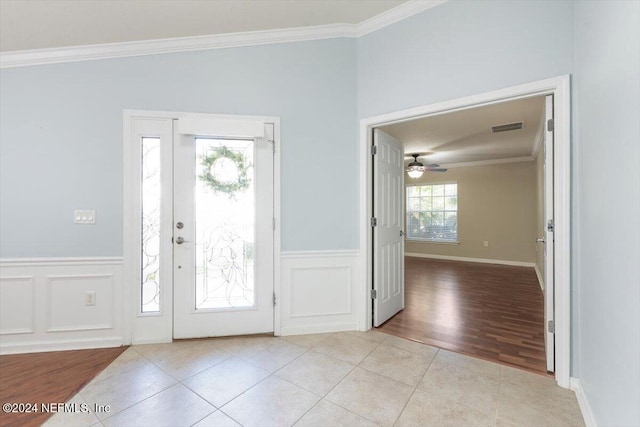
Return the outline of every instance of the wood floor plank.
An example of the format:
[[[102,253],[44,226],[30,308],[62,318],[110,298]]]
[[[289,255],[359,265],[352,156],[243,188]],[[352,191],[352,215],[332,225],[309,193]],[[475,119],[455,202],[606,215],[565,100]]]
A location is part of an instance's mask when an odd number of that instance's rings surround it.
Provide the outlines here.
[[[546,374],[546,360],[544,336],[544,299],[534,268],[405,257],[405,309],[380,326],[377,330],[434,346]]]
[[[65,403],[123,352],[127,347],[112,348],[37,353],[0,356],[0,403]],[[53,414],[40,412],[34,413],[1,413],[0,418],[0,426],[40,426]]]

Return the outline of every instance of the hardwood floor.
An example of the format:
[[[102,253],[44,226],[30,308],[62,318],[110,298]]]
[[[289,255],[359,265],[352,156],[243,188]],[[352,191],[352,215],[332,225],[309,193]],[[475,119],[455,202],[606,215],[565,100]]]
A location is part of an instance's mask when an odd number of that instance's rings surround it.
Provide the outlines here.
[[[75,394],[123,352],[127,347],[38,353],[0,356],[0,403],[64,403]],[[38,426],[44,423],[53,413],[42,412],[39,407],[38,413],[0,413],[0,426]]]
[[[405,309],[380,326],[377,330],[434,346],[518,367],[540,373],[546,373],[544,330],[544,298],[533,268],[405,257]]]

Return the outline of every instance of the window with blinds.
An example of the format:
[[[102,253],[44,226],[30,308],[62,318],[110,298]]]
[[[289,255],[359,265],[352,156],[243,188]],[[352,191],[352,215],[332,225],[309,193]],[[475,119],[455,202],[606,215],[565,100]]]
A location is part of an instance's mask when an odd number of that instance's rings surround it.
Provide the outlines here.
[[[457,215],[458,198],[457,193],[457,183],[443,183],[435,184],[408,186],[406,190],[406,226],[408,239],[438,242],[458,242]]]

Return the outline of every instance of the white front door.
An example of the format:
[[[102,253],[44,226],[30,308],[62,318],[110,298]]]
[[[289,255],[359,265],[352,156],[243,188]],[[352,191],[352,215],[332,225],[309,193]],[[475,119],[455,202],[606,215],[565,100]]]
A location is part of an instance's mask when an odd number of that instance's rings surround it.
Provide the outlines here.
[[[231,138],[223,136],[210,137],[179,133],[179,125],[174,133],[173,208],[173,338],[209,337],[273,332],[274,328],[273,286],[274,282],[274,180],[273,143],[264,138]]]
[[[374,265],[373,278],[374,297],[373,302],[373,325],[378,327],[398,312],[404,308],[404,240],[403,235],[404,213],[404,152],[402,143],[389,135],[375,128],[374,139],[375,153],[373,159],[373,214],[375,223],[373,225],[373,261]]]
[[[544,228],[544,269],[545,339],[547,371],[555,372],[555,335],[553,326],[555,305],[554,300],[554,205],[554,181],[553,177],[554,162],[553,103],[553,95],[547,95],[545,99],[545,127],[543,148],[544,152]]]

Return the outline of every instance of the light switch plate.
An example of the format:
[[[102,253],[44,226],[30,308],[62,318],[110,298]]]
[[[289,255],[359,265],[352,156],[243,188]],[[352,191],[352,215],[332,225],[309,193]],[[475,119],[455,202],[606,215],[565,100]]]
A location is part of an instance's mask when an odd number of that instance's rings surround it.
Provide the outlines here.
[[[74,212],[74,224],[95,224],[96,220],[96,210],[77,210],[77,208]]]

